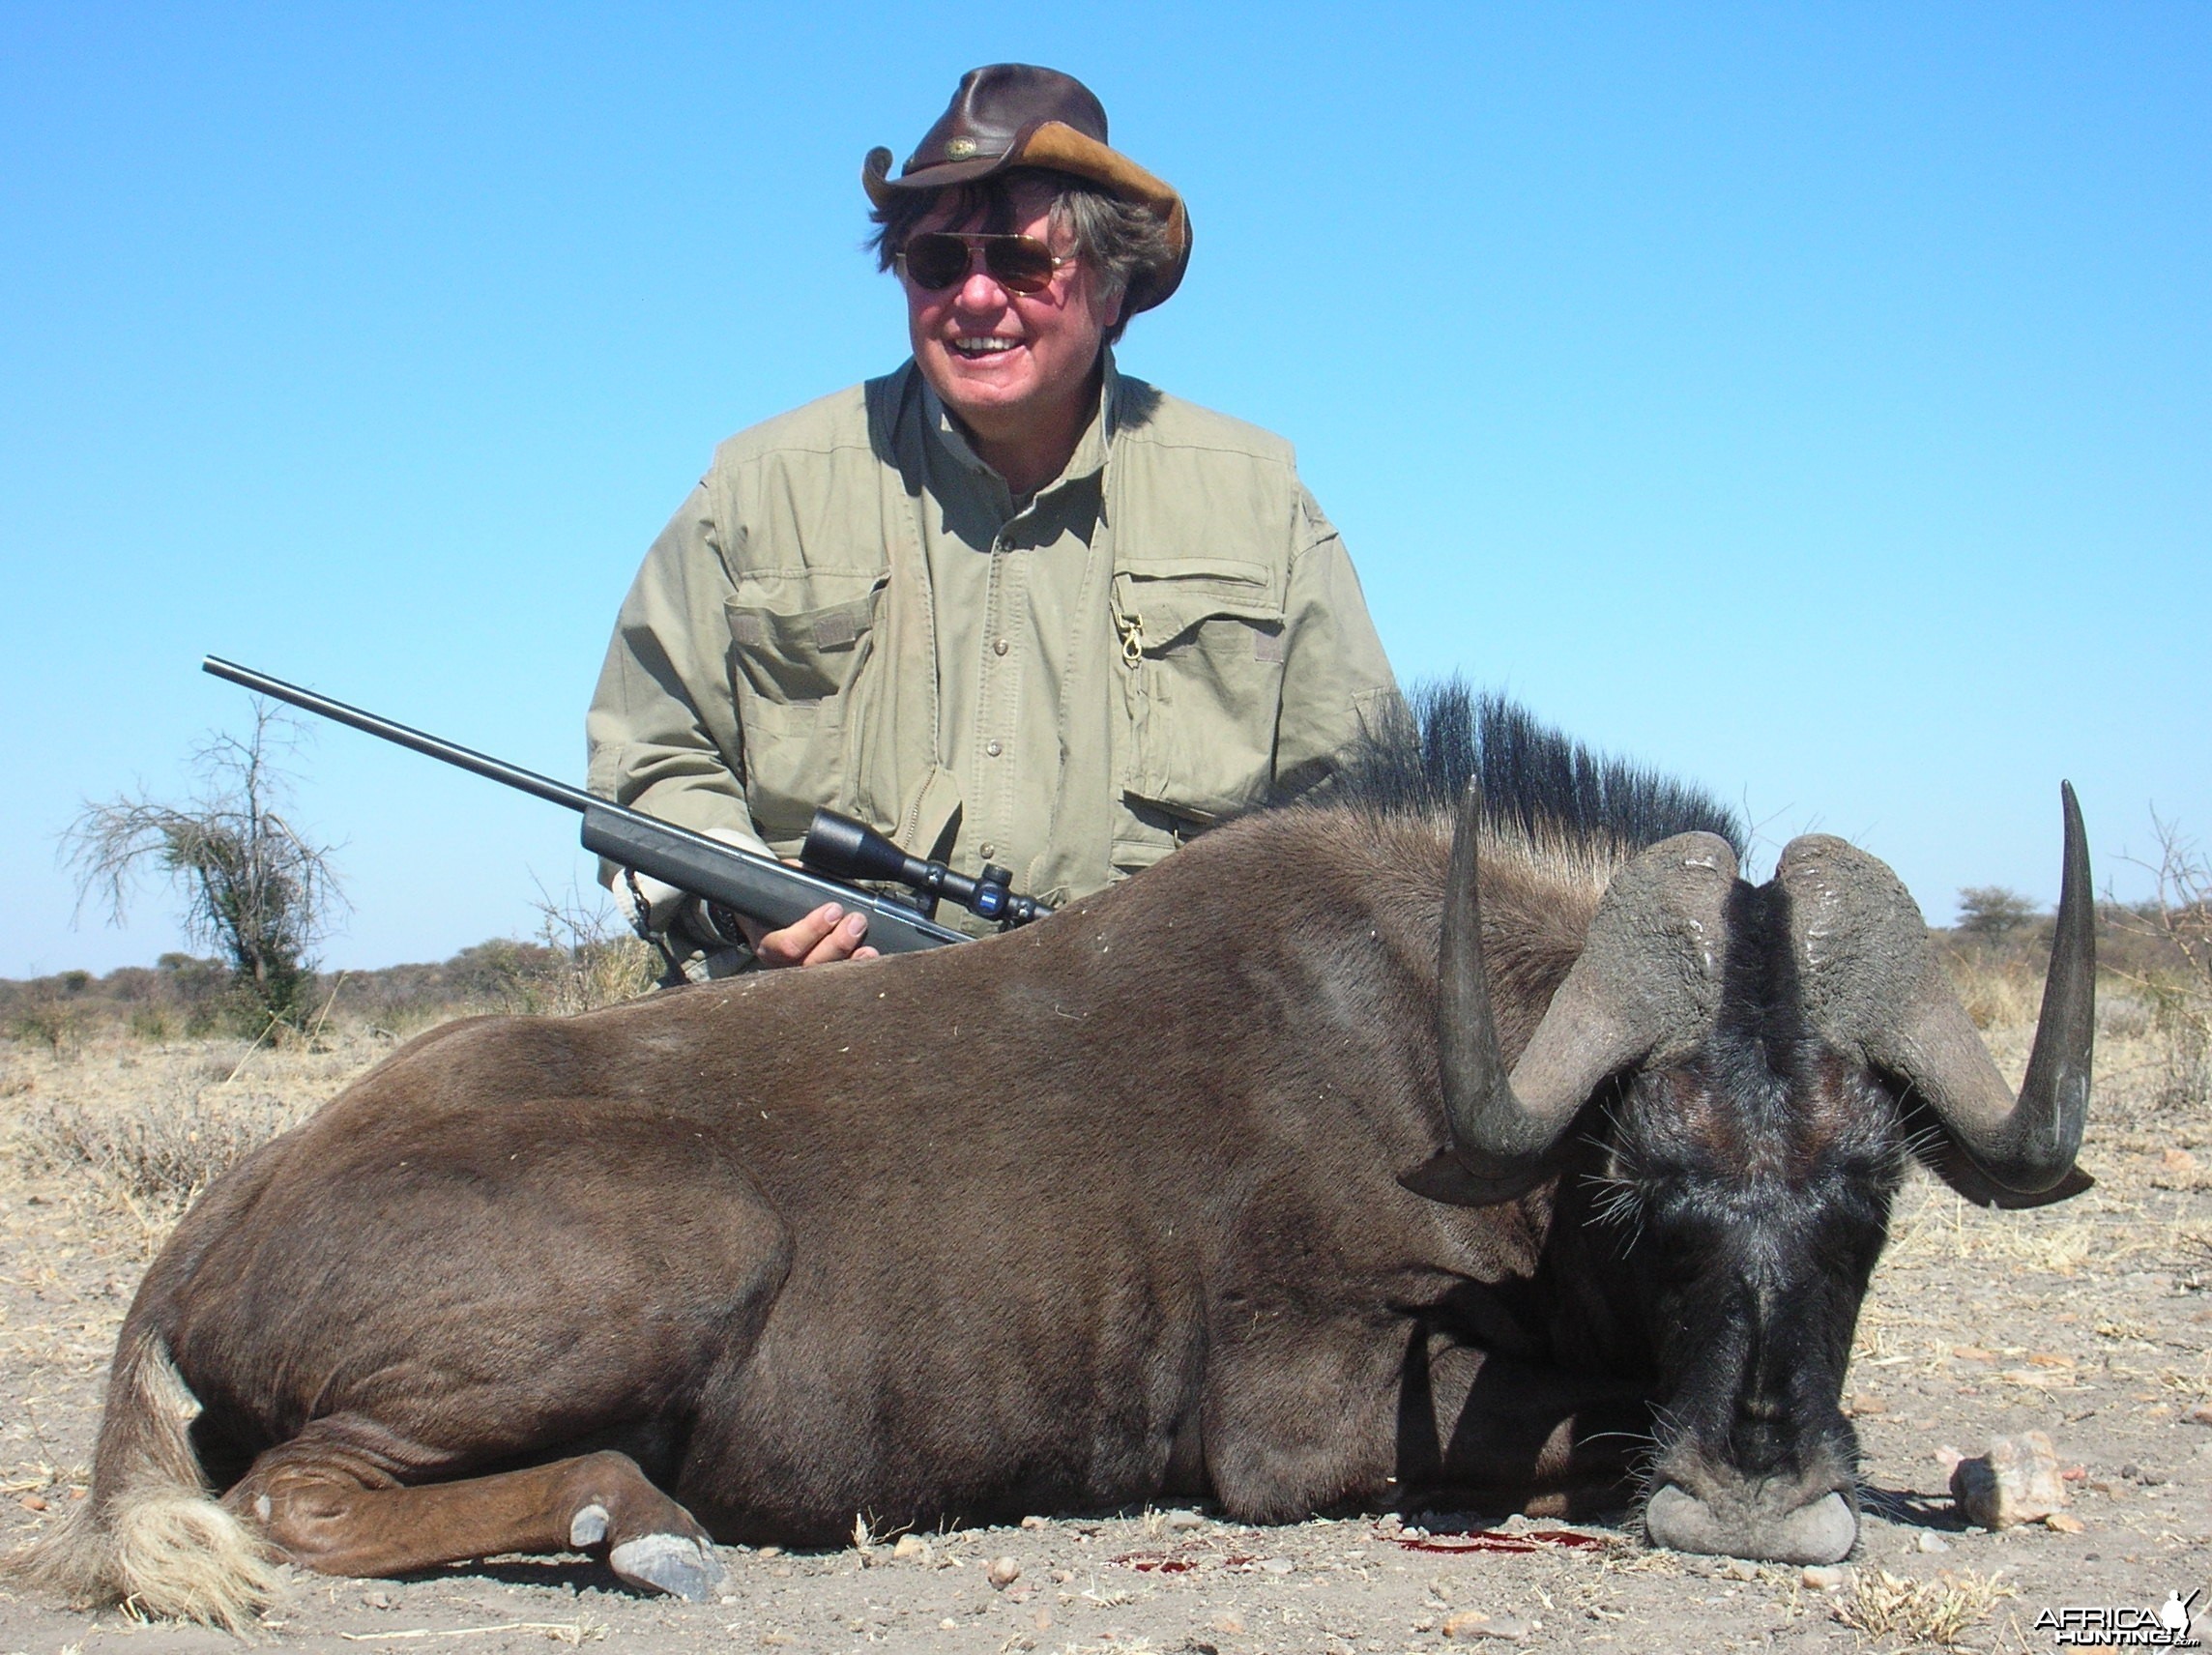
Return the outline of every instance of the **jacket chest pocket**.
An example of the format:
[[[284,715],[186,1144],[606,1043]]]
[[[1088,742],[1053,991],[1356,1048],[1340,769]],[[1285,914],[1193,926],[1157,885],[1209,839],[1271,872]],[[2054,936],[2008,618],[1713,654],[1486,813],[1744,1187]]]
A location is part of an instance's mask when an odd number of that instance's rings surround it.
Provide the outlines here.
[[[1197,828],[1264,800],[1272,783],[1274,744],[1283,671],[1285,609],[1266,566],[1197,557],[1126,564],[1115,576],[1111,607],[1120,648],[1121,711],[1116,777],[1125,799]]]
[[[840,804],[847,785],[850,760],[848,734],[858,727],[855,703],[862,693],[888,575],[872,572],[747,583],[723,604],[731,641],[731,681],[744,744],[744,784],[748,806],[761,835],[773,843],[802,838],[816,804]]]

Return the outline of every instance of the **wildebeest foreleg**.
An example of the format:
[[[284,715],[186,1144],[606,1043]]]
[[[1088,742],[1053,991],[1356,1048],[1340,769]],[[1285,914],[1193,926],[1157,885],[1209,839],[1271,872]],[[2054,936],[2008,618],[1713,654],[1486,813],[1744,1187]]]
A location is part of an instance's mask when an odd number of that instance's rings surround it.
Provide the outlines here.
[[[426,1484],[402,1482],[388,1445],[366,1446],[342,1419],[326,1419],[259,1457],[223,1503],[259,1526],[293,1561],[321,1573],[381,1577],[504,1553],[542,1553],[605,1546],[608,1564],[626,1582],[697,1601],[711,1596],[723,1576],[710,1537],[683,1507],[655,1487],[626,1454],[603,1450],[523,1469]]]
[[[1548,1517],[1617,1506],[1636,1460],[1649,1450],[1650,1409],[1645,1386],[1616,1378],[1579,1374],[1515,1356],[1484,1351],[1416,1324],[1406,1352],[1398,1406],[1396,1480],[1406,1493],[1456,1491]]]

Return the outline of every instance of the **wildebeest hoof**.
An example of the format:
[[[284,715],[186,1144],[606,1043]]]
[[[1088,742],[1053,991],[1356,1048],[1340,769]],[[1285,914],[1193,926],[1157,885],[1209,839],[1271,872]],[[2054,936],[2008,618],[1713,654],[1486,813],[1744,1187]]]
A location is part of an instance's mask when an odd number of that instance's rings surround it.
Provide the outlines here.
[[[1653,1544],[1687,1553],[1732,1556],[1800,1565],[1833,1564],[1848,1556],[1856,1541],[1857,1520],[1842,1494],[1835,1493],[1783,1514],[1760,1512],[1748,1502],[1707,1503],[1670,1482],[1653,1495],[1645,1510],[1645,1530]]]
[[[725,1572],[711,1543],[672,1534],[653,1533],[623,1542],[612,1549],[607,1561],[617,1575],[634,1586],[648,1587],[694,1602],[708,1601],[722,1583]]]
[[[594,1502],[580,1507],[571,1519],[569,1541],[570,1547],[583,1548],[605,1540],[609,1524],[609,1513],[603,1505]]]

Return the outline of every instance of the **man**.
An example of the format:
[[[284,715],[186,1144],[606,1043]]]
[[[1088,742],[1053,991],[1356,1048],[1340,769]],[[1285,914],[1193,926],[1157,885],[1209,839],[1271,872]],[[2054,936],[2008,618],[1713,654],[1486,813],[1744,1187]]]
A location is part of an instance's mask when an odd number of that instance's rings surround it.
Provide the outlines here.
[[[881,147],[863,164],[881,267],[896,272],[906,297],[913,361],[891,373],[734,436],[653,547],[622,610],[588,719],[592,790],[668,820],[782,857],[795,854],[817,804],[863,819],[907,848],[973,875],[986,861],[1011,868],[1015,888],[1056,906],[1141,870],[1223,815],[1326,779],[1335,757],[1395,689],[1341,540],[1297,479],[1288,444],[1117,374],[1110,348],[1131,317],[1173,294],[1190,255],[1188,214],[1176,190],[1108,146],[1104,109],[1073,77],[1028,65],[974,70],[895,179]],[[781,932],[747,931],[757,962],[774,967],[867,956],[863,918],[829,905]],[[651,924],[665,922],[681,893],[639,880]]]

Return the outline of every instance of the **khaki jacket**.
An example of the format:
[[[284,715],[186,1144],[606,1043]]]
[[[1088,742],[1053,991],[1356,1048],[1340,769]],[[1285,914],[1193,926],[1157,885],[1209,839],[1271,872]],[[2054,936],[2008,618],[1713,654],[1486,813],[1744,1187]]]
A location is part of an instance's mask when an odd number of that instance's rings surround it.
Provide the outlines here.
[[[1117,375],[1109,360],[1100,412],[1062,478],[1022,503],[973,453],[913,364],[733,436],[649,553],[622,609],[587,721],[592,791],[693,828],[734,828],[793,856],[818,803],[859,817],[909,849],[973,874],[984,859],[1010,866],[1016,888],[1056,906],[1146,867],[1219,817],[1321,781],[1394,683],[1341,539],[1296,478],[1291,448],[1278,438]]]

